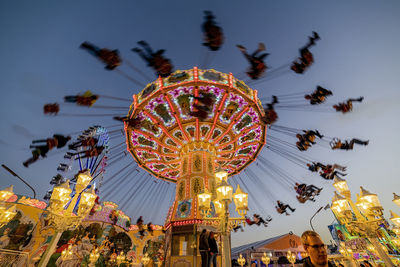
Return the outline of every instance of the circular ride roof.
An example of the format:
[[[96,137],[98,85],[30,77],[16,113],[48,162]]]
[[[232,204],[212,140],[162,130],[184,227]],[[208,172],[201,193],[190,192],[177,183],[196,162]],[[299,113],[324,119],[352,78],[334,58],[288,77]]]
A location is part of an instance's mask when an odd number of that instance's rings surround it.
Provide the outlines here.
[[[212,70],[200,70],[195,67],[191,70],[177,71],[166,78],[161,78],[147,85],[143,91],[133,96],[134,100],[128,115],[131,119],[139,117],[141,122],[139,129],[130,128],[125,122],[126,141],[128,150],[140,166],[158,178],[173,182],[177,181],[181,167],[181,152],[184,147],[187,151],[188,144],[192,143],[192,150],[195,145],[200,149],[208,147],[210,152],[216,153],[215,161],[231,175],[237,174],[253,161],[254,161],[265,143],[266,137],[266,125],[262,123],[261,117],[265,115],[261,102],[257,96],[257,91],[250,88],[231,74],[226,74]],[[199,102],[193,96],[205,96],[213,97],[214,102],[212,109],[207,118],[203,121],[188,114],[194,110],[192,105]]]

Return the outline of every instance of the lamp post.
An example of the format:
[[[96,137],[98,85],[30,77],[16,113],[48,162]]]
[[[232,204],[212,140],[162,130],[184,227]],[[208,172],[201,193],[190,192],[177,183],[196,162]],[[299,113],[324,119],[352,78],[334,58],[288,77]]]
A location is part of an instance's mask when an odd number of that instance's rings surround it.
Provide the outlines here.
[[[84,172],[82,172],[77,175],[77,182],[75,186],[75,193],[71,199],[70,195],[72,191],[69,185],[69,180],[62,184],[54,188],[50,199],[50,203],[47,210],[48,214],[47,217],[50,223],[55,228],[55,232],[46,250],[39,263],[38,267],[46,267],[49,260],[55,248],[62,233],[66,230],[76,228],[80,223],[89,213],[91,208],[93,207],[96,196],[93,187],[89,191],[85,191],[92,179],[89,169]]]
[[[380,224],[384,223],[385,219],[383,217],[383,209],[376,194],[371,193],[360,186],[360,193],[357,197],[356,203],[353,202],[351,198],[351,193],[348,187],[346,180],[336,177],[334,180],[333,186],[336,188],[340,195],[335,191],[332,201],[331,209],[340,223],[345,225],[348,230],[361,236],[366,237],[375,248],[380,258],[384,261],[386,266],[394,266],[387,253],[383,250],[381,245],[377,239],[377,232],[380,228]]]
[[[215,179],[217,184],[216,193],[216,198],[212,200],[212,195],[207,189],[202,193],[197,196],[200,213],[207,220],[219,220],[220,231],[222,235],[222,244],[223,266],[231,266],[231,260],[230,235],[231,228],[244,221],[248,208],[248,194],[242,191],[239,184],[236,191],[233,195],[232,193],[234,189],[227,183],[228,173],[219,167],[215,174]],[[229,209],[229,205],[232,201],[233,198],[237,213],[242,217],[238,218],[230,218]],[[211,209],[211,200],[213,203],[215,208],[215,212],[218,217],[213,219],[209,217]]]
[[[2,227],[8,223],[17,214],[16,210],[16,206],[14,205],[7,208],[4,204],[10,197],[14,195],[13,191],[13,187],[11,184],[11,186],[0,191],[0,227]]]
[[[223,180],[216,190],[217,192],[217,199],[222,202],[223,202],[224,206],[224,212],[221,218],[222,245],[223,256],[225,260],[224,262],[225,262],[224,266],[228,266],[230,263],[231,256],[229,234],[230,234],[230,230],[228,226],[229,222],[229,205],[232,200],[232,194],[233,188],[228,184],[226,180]]]
[[[315,231],[313,227],[312,222],[313,219],[316,215],[317,214],[323,209],[322,205],[314,214],[310,219],[310,225],[313,231]]]

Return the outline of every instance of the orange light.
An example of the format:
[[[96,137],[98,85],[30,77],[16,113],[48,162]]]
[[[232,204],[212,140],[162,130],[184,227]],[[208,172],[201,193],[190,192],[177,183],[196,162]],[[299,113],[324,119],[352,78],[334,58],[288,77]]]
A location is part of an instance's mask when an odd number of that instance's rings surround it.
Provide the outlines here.
[[[216,191],[217,195],[217,199],[220,201],[231,201],[232,199],[232,193],[233,189],[232,186],[229,185],[226,180],[222,180],[221,184],[217,187]]]

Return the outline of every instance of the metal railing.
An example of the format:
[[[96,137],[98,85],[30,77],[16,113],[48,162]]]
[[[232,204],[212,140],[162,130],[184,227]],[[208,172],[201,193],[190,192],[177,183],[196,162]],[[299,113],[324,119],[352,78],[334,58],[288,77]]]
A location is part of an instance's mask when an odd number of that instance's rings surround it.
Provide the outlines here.
[[[0,249],[0,267],[28,267],[29,265],[29,254],[28,252],[16,251],[14,250]]]

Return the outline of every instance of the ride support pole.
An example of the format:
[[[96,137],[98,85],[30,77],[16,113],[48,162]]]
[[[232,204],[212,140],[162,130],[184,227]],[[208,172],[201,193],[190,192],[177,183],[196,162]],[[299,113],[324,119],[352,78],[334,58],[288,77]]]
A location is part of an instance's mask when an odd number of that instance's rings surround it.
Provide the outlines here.
[[[60,231],[56,231],[51,240],[38,265],[38,267],[46,267],[50,258],[54,251],[60,238],[62,234],[62,232]]]

